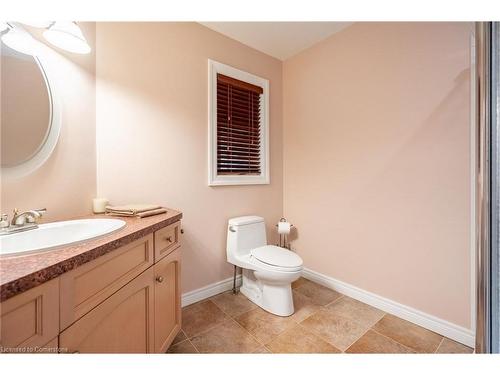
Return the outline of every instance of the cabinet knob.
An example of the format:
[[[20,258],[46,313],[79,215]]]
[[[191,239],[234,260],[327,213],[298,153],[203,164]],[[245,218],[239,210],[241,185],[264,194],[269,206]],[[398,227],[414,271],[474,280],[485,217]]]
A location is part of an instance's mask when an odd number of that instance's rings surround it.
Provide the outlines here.
[[[173,237],[170,236],[166,237],[166,241],[170,242],[171,244],[172,240],[172,238]]]
[[[165,279],[161,276],[158,276],[156,279],[156,280],[158,283],[162,283],[164,280]]]

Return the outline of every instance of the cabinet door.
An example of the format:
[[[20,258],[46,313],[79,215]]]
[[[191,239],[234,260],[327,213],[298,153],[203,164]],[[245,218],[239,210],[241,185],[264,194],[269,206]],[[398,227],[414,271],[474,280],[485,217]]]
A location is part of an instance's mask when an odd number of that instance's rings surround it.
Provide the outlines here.
[[[180,249],[176,249],[164,258],[154,266],[155,280],[155,351],[158,353],[165,352],[181,328],[181,301],[180,278],[181,261],[180,254]]]
[[[59,346],[62,350],[66,350],[70,353],[78,352],[83,353],[148,353],[154,351],[154,273],[152,267],[144,272],[96,307],[60,334]]]
[[[60,328],[63,330],[109,297],[153,264],[153,234],[150,234],[70,271],[60,276],[60,299],[61,303],[60,316]]]
[[[0,347],[5,351],[24,348],[25,352],[35,352],[36,348],[46,344],[57,336],[59,331],[59,279],[54,279],[49,281],[0,303]]]

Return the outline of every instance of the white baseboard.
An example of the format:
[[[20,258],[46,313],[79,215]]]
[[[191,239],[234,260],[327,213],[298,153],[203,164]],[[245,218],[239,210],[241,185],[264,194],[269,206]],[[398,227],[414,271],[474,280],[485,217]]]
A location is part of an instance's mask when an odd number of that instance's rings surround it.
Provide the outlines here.
[[[405,305],[367,291],[317,272],[304,268],[303,273],[303,277],[348,296],[384,311],[440,334],[470,347],[475,347],[475,342],[474,332],[469,329],[465,328]]]
[[[182,307],[184,307],[205,299],[232,289],[233,287],[233,277],[226,279],[206,286],[183,294],[181,299],[181,303]],[[236,281],[238,286],[241,285],[241,275],[238,275]]]

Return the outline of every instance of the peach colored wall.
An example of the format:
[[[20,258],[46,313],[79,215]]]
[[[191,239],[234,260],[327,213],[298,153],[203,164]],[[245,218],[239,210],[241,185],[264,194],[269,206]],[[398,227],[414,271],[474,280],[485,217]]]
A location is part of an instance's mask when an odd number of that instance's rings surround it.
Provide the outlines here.
[[[54,81],[62,103],[62,126],[59,141],[53,153],[44,165],[33,173],[25,177],[10,181],[2,179],[1,186],[1,212],[10,214],[15,206],[21,210],[46,207],[48,211],[45,220],[57,220],[91,213],[91,200],[95,194],[96,188],[95,127],[95,54],[77,55],[46,47],[43,51],[43,59],[46,63],[44,67],[49,75]],[[90,45],[94,47],[95,23],[78,23]]]
[[[266,218],[270,230],[282,213],[282,66],[281,62],[195,23],[97,23],[96,89],[97,139],[97,176],[98,195],[109,198],[113,203],[152,202],[181,210],[184,214],[183,225],[183,292],[190,291],[232,276],[232,268],[226,261],[226,227],[228,218],[241,215],[256,214]],[[208,59],[213,59],[260,76],[270,80],[270,137],[271,185],[254,186],[209,187],[207,183],[208,131]]]
[[[299,228],[293,245],[308,268],[465,327],[470,327],[470,244],[469,105],[469,23],[356,23],[284,63],[284,215]]]

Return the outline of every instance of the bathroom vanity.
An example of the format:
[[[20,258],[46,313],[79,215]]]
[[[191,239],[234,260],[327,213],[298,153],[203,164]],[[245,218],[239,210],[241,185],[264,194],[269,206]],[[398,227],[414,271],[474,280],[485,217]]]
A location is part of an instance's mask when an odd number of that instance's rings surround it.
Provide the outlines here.
[[[121,218],[127,223],[122,229],[105,236],[84,242],[55,249],[21,256],[0,256],[1,325],[0,342],[0,352],[21,352],[118,353],[164,353],[179,331],[181,324],[181,301],[180,278],[181,267],[180,230],[181,213],[170,209],[167,213],[146,218]]]

